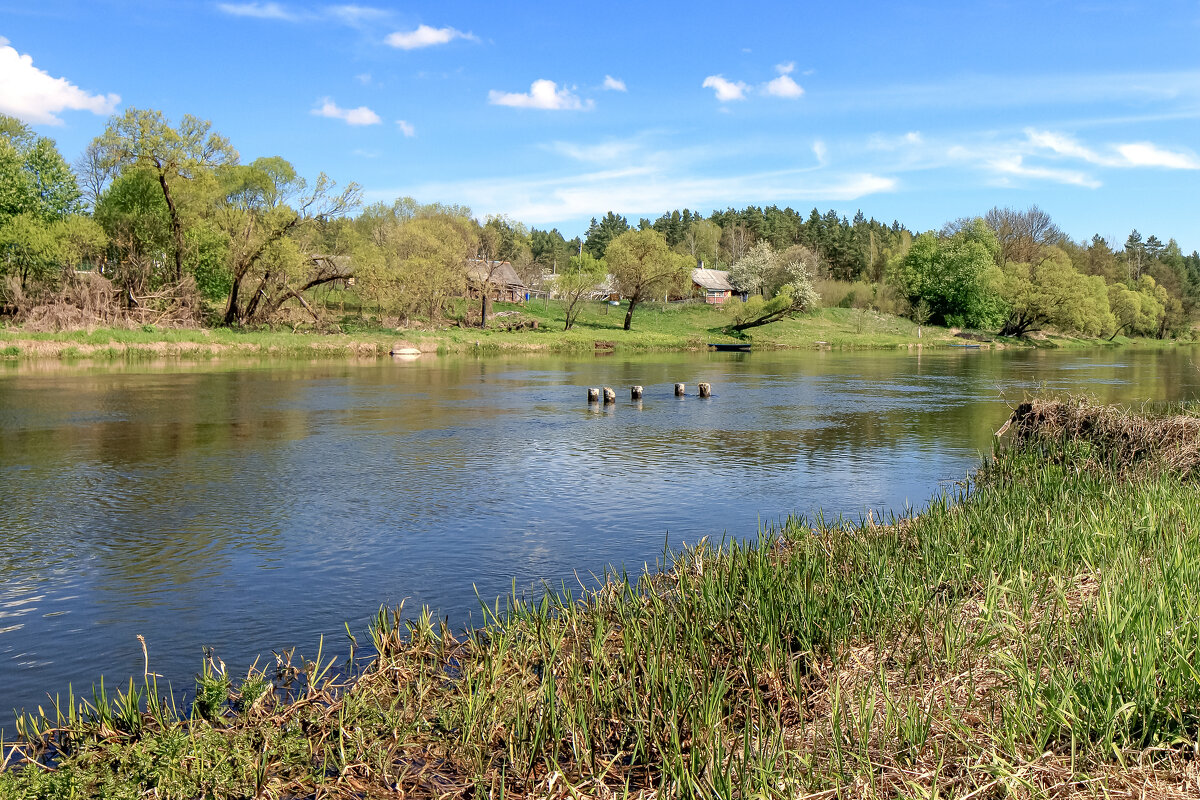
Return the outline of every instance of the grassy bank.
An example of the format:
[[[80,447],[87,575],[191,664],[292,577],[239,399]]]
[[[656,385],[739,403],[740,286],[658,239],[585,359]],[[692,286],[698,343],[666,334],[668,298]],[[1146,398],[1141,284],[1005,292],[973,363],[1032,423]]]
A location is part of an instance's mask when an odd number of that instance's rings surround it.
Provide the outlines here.
[[[960,490],[935,500],[921,515],[880,524],[798,519],[754,545],[704,543],[679,555],[668,572],[635,578],[614,574],[600,590],[575,597],[552,593],[537,604],[511,600],[481,628],[459,636],[425,618],[402,623],[400,613],[381,613],[362,649],[371,655],[351,678],[334,678],[327,658],[232,682],[207,669],[191,709],[158,700],[152,678],[121,693],[22,721],[27,740],[0,774],[0,797],[384,797],[622,797],[1193,797],[1200,787],[1200,498],[1194,486],[1200,464],[1200,418],[1152,420],[1079,404],[1041,404],[1018,408],[1005,449]]]
[[[599,303],[587,304],[572,329],[564,332],[564,310],[560,302],[536,300],[524,305],[496,304],[497,317],[487,329],[454,326],[404,329],[381,328],[354,317],[344,318],[335,333],[284,330],[184,329],[103,329],[40,333],[0,327],[0,360],[38,359],[209,358],[251,356],[303,358],[384,356],[399,339],[429,352],[452,353],[501,352],[593,352],[600,341],[620,350],[661,351],[700,350],[710,342],[740,341],[723,332],[730,319],[721,309],[701,304],[647,304],[636,309],[631,332],[622,330],[625,308]],[[1036,340],[1015,340],[983,335],[984,342],[959,337],[950,329],[926,326],[919,337],[916,325],[906,319],[864,309],[830,308],[749,331],[748,340],[759,348],[817,349],[940,347],[976,343],[984,347],[1040,346],[1052,347],[1132,343],[1121,337],[1116,342],[1055,336]],[[527,327],[533,320],[539,324],[536,330]]]

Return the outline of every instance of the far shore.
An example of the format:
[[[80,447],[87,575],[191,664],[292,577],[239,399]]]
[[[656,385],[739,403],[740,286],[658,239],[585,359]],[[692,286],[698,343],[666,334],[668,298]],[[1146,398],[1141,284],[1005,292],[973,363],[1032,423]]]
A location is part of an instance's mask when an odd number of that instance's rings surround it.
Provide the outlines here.
[[[400,328],[342,325],[342,332],[282,327],[273,329],[108,327],[50,332],[31,331],[16,327],[0,327],[0,361],[55,360],[113,361],[155,359],[298,358],[382,358],[399,351],[429,355],[524,353],[658,352],[705,351],[712,342],[746,342],[758,350],[932,349],[957,347],[986,349],[1139,346],[1161,347],[1175,344],[1177,340],[1080,338],[1047,332],[1017,339],[935,326],[918,327],[908,319],[862,309],[829,308],[753,330],[752,335],[740,340],[724,332],[721,311],[710,307],[650,305],[638,308],[631,331],[622,330],[623,311],[598,304],[590,306],[570,330],[563,331],[563,314],[558,304],[535,301],[527,305],[496,304],[496,315],[485,329],[457,325]]]

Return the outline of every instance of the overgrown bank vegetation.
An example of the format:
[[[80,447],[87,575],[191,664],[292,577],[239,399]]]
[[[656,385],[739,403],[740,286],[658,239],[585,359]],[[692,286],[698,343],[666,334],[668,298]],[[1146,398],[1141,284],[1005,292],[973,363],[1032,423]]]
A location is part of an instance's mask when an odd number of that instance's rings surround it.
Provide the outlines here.
[[[338,186],[326,175],[304,178],[281,156],[264,156],[247,162],[209,122],[189,115],[174,123],[155,110],[127,109],[69,166],[52,141],[12,118],[0,115],[0,320],[30,331],[121,328],[269,327],[339,333],[365,328],[489,327],[491,299],[552,296],[564,303],[563,330],[575,326],[574,310],[581,298],[622,298],[625,331],[642,325],[634,310],[655,301],[701,299],[689,273],[698,266],[725,271],[735,294],[718,329],[751,330],[811,311],[820,303],[947,327],[967,327],[1014,338],[1043,331],[1072,336],[1190,337],[1200,295],[1200,253],[1184,254],[1176,241],[1132,232],[1125,242],[1073,241],[1041,209],[996,209],[919,234],[896,222],[768,206],[699,213],[675,210],[633,223],[611,210],[574,239],[499,215],[480,220],[461,205],[419,203],[411,198],[363,206],[358,185]]]
[[[385,797],[620,797],[1176,797],[1200,792],[1200,497],[1197,493],[1200,418],[1189,415],[1155,419],[1077,403],[1038,402],[1017,409],[1008,443],[971,481],[914,516],[879,524],[796,519],[756,544],[704,543],[677,556],[669,571],[636,579],[613,574],[601,588],[576,597],[552,592],[538,602],[511,600],[479,629],[458,636],[427,617],[404,623],[399,613],[381,612],[371,631],[372,659],[350,678],[335,678],[328,658],[237,681],[206,668],[189,710],[158,700],[153,683],[21,723],[27,738],[0,775],[0,797]]]

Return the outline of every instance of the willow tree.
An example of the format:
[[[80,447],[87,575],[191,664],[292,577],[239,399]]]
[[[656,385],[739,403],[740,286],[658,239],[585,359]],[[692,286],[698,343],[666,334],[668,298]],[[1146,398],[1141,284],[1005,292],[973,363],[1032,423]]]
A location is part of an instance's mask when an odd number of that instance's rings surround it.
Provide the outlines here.
[[[185,236],[183,216],[179,202],[178,184],[208,176],[217,168],[238,164],[238,155],[226,138],[213,131],[210,122],[186,114],[177,126],[173,126],[160,111],[129,108],[123,115],[111,119],[103,134],[94,141],[99,153],[96,159],[97,169],[144,168],[156,178],[167,208],[173,243],[174,280],[182,280],[185,248]]]
[[[1010,309],[1000,333],[1006,336],[1021,336],[1046,325],[1061,331],[1093,336],[1108,334],[1118,326],[1110,307],[1108,291],[1101,276],[1084,276],[1074,268],[1067,254],[1055,246],[1043,250],[1035,263],[1007,263],[998,289]]]
[[[609,243],[605,251],[605,260],[614,278],[617,290],[628,300],[628,307],[623,326],[624,330],[630,330],[633,313],[638,304],[683,287],[693,263],[691,258],[672,252],[662,234],[651,228],[640,230],[630,230],[618,236]]]
[[[316,225],[344,214],[358,205],[360,188],[352,183],[338,192],[333,181],[323,174],[310,186],[282,157],[260,158],[248,166],[229,165],[218,171],[220,190],[212,220],[228,243],[227,258],[230,285],[224,320],[227,325],[263,322],[292,298],[309,307],[302,293],[314,287],[353,276],[342,259],[319,258],[296,237],[305,225]]]

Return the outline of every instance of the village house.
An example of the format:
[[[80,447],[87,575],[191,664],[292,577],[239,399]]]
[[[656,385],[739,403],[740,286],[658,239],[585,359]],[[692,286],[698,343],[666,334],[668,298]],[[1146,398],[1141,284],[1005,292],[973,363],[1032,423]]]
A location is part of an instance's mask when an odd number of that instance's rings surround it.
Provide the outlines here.
[[[486,261],[478,259],[472,259],[467,262],[467,272],[469,297],[480,298],[480,290],[486,283],[491,299],[504,302],[525,302],[527,289],[509,261]]]
[[[702,268],[694,268],[691,274],[693,286],[704,293],[706,303],[721,305],[733,295],[734,290],[728,280],[729,273],[725,271]]]

